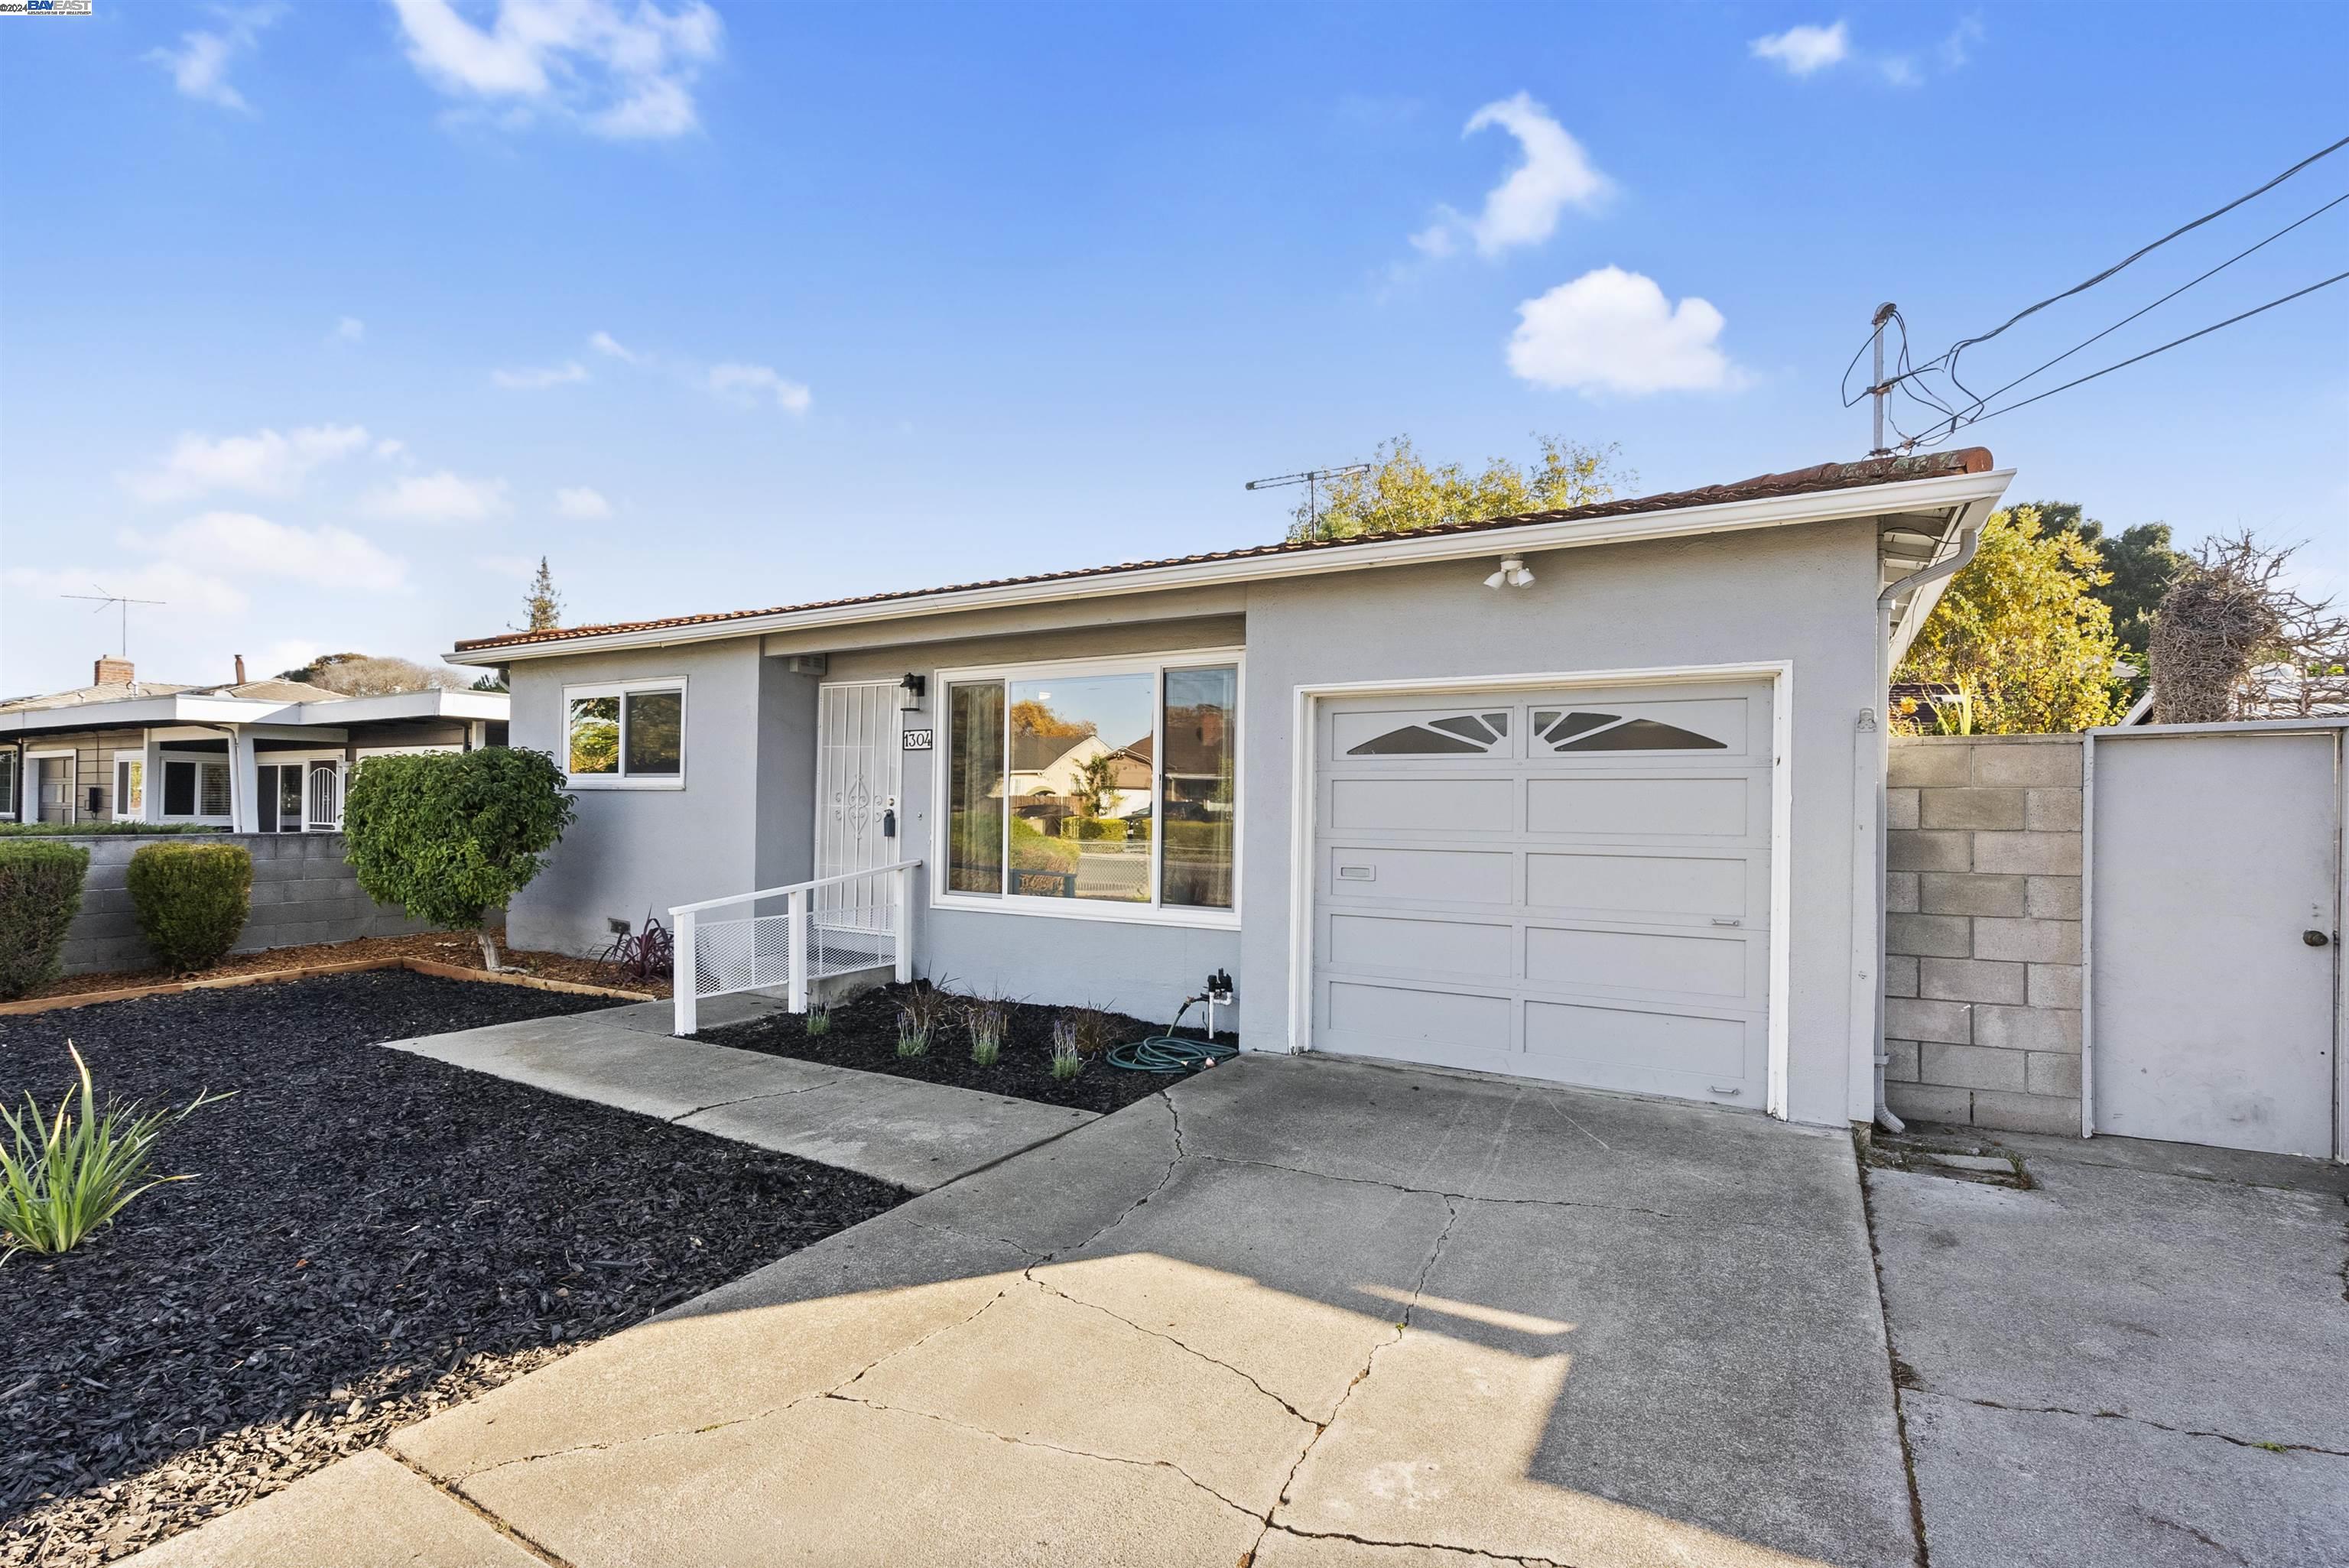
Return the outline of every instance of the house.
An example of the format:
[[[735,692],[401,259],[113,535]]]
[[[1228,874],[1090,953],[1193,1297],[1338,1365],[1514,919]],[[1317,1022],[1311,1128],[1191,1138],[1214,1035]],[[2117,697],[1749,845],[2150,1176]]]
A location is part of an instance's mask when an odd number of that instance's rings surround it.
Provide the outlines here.
[[[774,983],[777,942],[754,930],[807,902],[740,896],[837,875],[859,895],[915,971],[1047,1002],[1096,1001],[1161,1018],[1227,971],[1245,1046],[1396,1058],[1750,1109],[1826,1125],[1871,1114],[1879,1035],[1885,691],[1889,672],[2009,482],[1982,449],[1821,466],[1726,485],[1389,535],[1303,542],[784,607],[498,635],[458,645],[453,661],[508,671],[515,743],[568,758],[578,821],[509,916],[516,944],[591,951],[611,920],[726,899],[734,915],[694,912],[703,992]],[[1151,761],[1164,822],[1138,846],[1046,839],[1011,816],[1012,715],[1040,705]],[[819,907],[809,943],[836,934]]]
[[[509,700],[505,693],[434,690],[354,697],[292,680],[246,681],[240,656],[235,681],[210,686],[140,681],[128,659],[100,657],[88,687],[0,702],[0,820],[63,824],[124,821],[211,825],[249,832],[327,831],[340,826],[343,790],[349,770],[370,755],[466,748],[505,744]]]

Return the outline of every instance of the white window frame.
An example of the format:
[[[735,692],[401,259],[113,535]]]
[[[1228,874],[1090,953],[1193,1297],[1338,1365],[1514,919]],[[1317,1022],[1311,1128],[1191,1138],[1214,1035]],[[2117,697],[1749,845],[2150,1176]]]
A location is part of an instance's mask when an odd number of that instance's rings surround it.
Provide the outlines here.
[[[931,772],[931,868],[929,905],[932,909],[1237,931],[1241,923],[1242,866],[1247,814],[1243,752],[1246,666],[1244,648],[1222,646],[1132,655],[988,665],[936,670],[928,686],[936,708]],[[952,739],[951,686],[1000,681],[1008,685],[1018,680],[1145,674],[1152,676],[1153,809],[1149,903],[1124,903],[1010,893],[983,894],[948,889],[951,817],[947,795]],[[1225,666],[1235,669],[1234,710],[1229,731],[1235,785],[1231,908],[1216,909],[1163,904],[1163,858],[1165,842],[1164,709],[1166,672]],[[1007,749],[1005,810],[1008,816],[1009,757]],[[1006,829],[1007,872],[1009,839]]]
[[[164,795],[157,794],[155,809],[147,820],[160,822],[233,826],[235,798],[235,753],[201,753],[158,750],[157,770],[147,779],[150,790],[164,789],[169,767],[175,763],[191,765],[197,768],[193,800],[198,809],[193,814],[173,815],[167,812]],[[231,812],[207,814],[201,810],[203,797],[203,767],[218,766],[229,775]]]
[[[324,832],[339,830],[339,827],[314,829],[309,822],[309,775],[313,765],[324,762],[334,764],[341,789],[347,790],[351,767],[342,748],[278,750],[254,752],[253,832],[268,832],[273,836],[285,835],[289,831],[282,826],[272,830],[259,828],[261,792],[259,775],[263,769],[298,766],[302,771],[302,826],[294,832]]]
[[[20,748],[13,745],[0,746],[0,760],[5,763],[7,790],[5,800],[0,800],[0,820],[21,820],[21,802],[22,753]]]
[[[63,757],[71,764],[69,783],[66,795],[66,815],[64,826],[80,822],[83,815],[78,797],[81,788],[78,771],[78,749],[71,748],[26,748],[23,754],[22,773],[34,782],[33,816],[22,819],[38,822],[39,801],[37,794],[41,760]],[[21,819],[24,779],[20,778],[18,787]]]
[[[109,804],[112,820],[118,822],[147,820],[146,752],[142,749],[118,750],[112,754],[113,794]],[[136,807],[125,809],[129,793],[126,787],[128,770],[134,766],[140,769],[140,782]]]
[[[678,676],[566,685],[562,688],[561,726],[561,758],[567,787],[575,789],[682,789],[686,788],[691,717],[687,676]],[[679,696],[681,711],[678,769],[678,774],[632,777],[626,773],[627,696],[634,693],[675,690]],[[570,770],[570,709],[574,700],[603,696],[620,697],[620,726],[617,758],[621,771],[614,774],[573,774]]]

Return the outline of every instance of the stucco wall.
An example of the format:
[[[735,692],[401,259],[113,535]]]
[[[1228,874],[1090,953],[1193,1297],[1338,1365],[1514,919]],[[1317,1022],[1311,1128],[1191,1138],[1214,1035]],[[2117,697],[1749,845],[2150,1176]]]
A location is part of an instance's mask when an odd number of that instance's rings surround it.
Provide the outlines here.
[[[407,934],[433,929],[411,919],[397,905],[377,905],[359,888],[346,858],[341,833],[202,835],[192,842],[234,842],[246,848],[254,860],[250,913],[234,953],[369,936]],[[80,910],[69,930],[63,957],[65,974],[143,969],[156,962],[138,929],[126,884],[130,854],[144,843],[192,841],[183,835],[118,835],[66,838],[91,851]]]
[[[1888,1105],[1901,1117],[2019,1130],[2077,1134],[2081,1125],[2082,977],[2082,737],[2075,735],[1896,738],[1889,767],[1885,1001]]]

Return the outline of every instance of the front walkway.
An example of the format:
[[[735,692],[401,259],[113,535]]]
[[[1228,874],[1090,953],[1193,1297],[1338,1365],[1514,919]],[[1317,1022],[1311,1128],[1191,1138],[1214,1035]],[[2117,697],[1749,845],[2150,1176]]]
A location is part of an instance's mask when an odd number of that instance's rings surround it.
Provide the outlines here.
[[[522,1564],[521,1543],[576,1568],[656,1564],[1178,1564],[1367,1568],[1519,1558],[1589,1568],[1911,1563],[1915,1544],[1868,1240],[1848,1142],[1744,1115],[1327,1060],[1249,1056],[943,1188],[393,1438],[388,1454],[346,1463],[148,1554],[148,1566],[311,1562]]]
[[[850,1170],[923,1193],[1096,1119],[1092,1112],[671,1037],[672,1005],[657,1001],[549,1019],[523,1021],[392,1043],[391,1047],[548,1090],[667,1119],[691,1129]],[[780,1005],[755,995],[721,997],[702,1006],[704,1026],[738,1021]]]

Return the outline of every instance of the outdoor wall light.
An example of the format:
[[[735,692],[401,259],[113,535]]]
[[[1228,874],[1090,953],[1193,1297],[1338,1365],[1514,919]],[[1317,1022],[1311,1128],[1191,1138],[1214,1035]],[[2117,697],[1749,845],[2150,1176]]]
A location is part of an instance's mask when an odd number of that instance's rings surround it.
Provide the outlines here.
[[[926,686],[926,678],[919,674],[908,673],[903,676],[898,687],[898,706],[902,712],[918,712],[923,706]]]
[[[1535,580],[1534,574],[1526,567],[1521,557],[1513,554],[1503,558],[1498,570],[1485,579],[1485,586],[1496,590],[1506,586],[1523,588],[1529,586]]]

